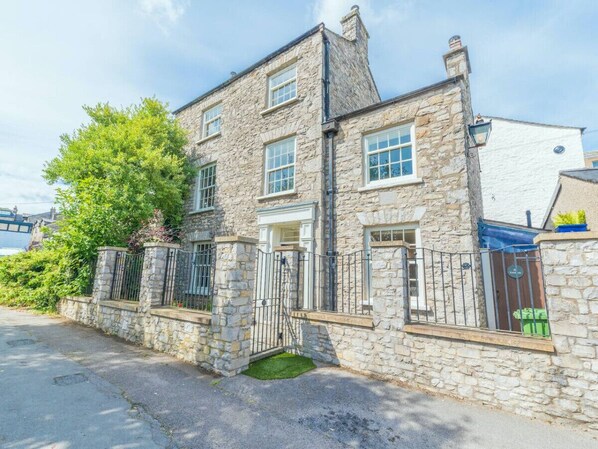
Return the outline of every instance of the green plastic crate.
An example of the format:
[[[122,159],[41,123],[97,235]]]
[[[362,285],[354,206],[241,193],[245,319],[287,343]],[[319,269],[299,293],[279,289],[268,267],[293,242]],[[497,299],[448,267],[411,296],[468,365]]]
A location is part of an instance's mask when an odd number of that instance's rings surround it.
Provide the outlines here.
[[[514,318],[522,322],[523,330],[523,335],[550,337],[550,331],[548,323],[548,315],[545,309],[537,309],[525,308],[514,311],[513,314]]]

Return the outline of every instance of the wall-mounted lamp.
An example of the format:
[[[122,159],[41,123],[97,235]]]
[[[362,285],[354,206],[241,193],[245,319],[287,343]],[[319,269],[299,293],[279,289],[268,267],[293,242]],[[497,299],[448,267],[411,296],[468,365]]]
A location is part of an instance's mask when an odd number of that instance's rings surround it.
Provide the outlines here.
[[[492,120],[485,121],[479,113],[475,120],[474,124],[468,126],[469,134],[474,144],[473,147],[480,147],[486,145],[490,135],[492,128]]]

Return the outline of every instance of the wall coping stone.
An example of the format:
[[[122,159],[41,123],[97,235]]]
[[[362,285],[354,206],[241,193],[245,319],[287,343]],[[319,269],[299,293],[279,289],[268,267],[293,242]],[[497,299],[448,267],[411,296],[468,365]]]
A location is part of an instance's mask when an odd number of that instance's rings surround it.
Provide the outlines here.
[[[408,249],[409,245],[402,241],[380,241],[378,242],[370,242],[370,248],[394,247],[404,247]]]
[[[291,251],[304,252],[307,250],[306,249],[297,244],[293,244],[291,245],[283,245],[277,246],[272,249],[276,252],[279,251]]]
[[[147,242],[142,246],[145,248],[159,247],[166,248],[172,248],[176,249],[180,248],[180,244],[175,243],[159,242]]]
[[[156,316],[188,322],[209,325],[211,324],[211,313],[207,312],[184,309],[176,309],[168,307],[163,307],[161,308],[156,308],[150,309],[150,315]]]
[[[576,232],[554,233],[543,233],[539,234],[534,238],[533,242],[536,244],[546,241],[564,241],[587,240],[598,240],[598,231],[588,231],[586,232]]]
[[[94,300],[92,296],[67,296],[63,298],[60,299],[62,300],[66,300],[83,303],[90,303]]]
[[[454,326],[422,324],[405,324],[404,331],[408,333],[437,337],[501,346],[511,347],[542,352],[554,353],[554,346],[551,340],[538,337],[533,337],[514,334],[510,334],[486,330],[458,327]]]
[[[215,239],[215,243],[245,243],[256,244],[260,241],[257,239],[243,236],[235,235],[233,236],[224,236],[216,237]]]
[[[312,321],[317,321],[369,328],[373,328],[373,317],[368,315],[354,315],[330,312],[302,311],[292,311],[291,315],[293,318],[306,319]]]
[[[105,307],[130,311],[137,312],[139,308],[139,303],[135,301],[120,301],[109,300],[105,301],[99,301],[99,305]]]
[[[98,248],[98,251],[105,251],[109,250],[118,251],[128,251],[128,248],[126,247],[108,246],[103,246]]]

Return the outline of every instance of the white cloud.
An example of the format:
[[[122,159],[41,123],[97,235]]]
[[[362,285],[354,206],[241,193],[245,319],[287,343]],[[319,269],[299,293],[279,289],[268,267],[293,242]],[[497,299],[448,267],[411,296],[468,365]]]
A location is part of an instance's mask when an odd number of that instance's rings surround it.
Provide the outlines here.
[[[183,0],[139,0],[138,2],[142,12],[153,19],[163,32],[167,33],[170,26],[174,25],[185,12],[187,2]]]

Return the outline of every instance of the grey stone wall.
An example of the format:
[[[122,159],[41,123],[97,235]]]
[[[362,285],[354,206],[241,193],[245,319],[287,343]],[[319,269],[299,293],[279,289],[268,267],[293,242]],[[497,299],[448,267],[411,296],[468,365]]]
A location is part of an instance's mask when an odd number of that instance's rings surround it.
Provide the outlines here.
[[[555,353],[525,349],[519,340],[505,344],[477,342],[470,340],[417,334],[405,330],[406,303],[404,290],[401,286],[404,271],[400,269],[398,248],[388,247],[373,248],[374,313],[372,319],[373,328],[366,326],[342,324],[338,318],[332,318],[327,322],[321,320],[295,319],[295,330],[301,343],[300,351],[314,358],[333,363],[368,374],[373,374],[417,388],[494,406],[523,415],[598,431],[598,353],[598,233],[591,237],[579,236],[582,240],[541,241],[542,259],[546,276],[546,291]],[[475,331],[482,339],[496,333]]]
[[[131,310],[119,307],[118,304],[104,305],[107,303],[99,303],[97,311],[97,327],[109,335],[114,335],[129,341],[136,343],[142,343],[144,336],[144,323],[143,316],[135,310]]]
[[[60,300],[57,305],[57,310],[59,314],[73,320],[89,326],[93,325],[96,321],[97,309],[97,305],[91,301],[94,299],[91,297],[68,297]]]

